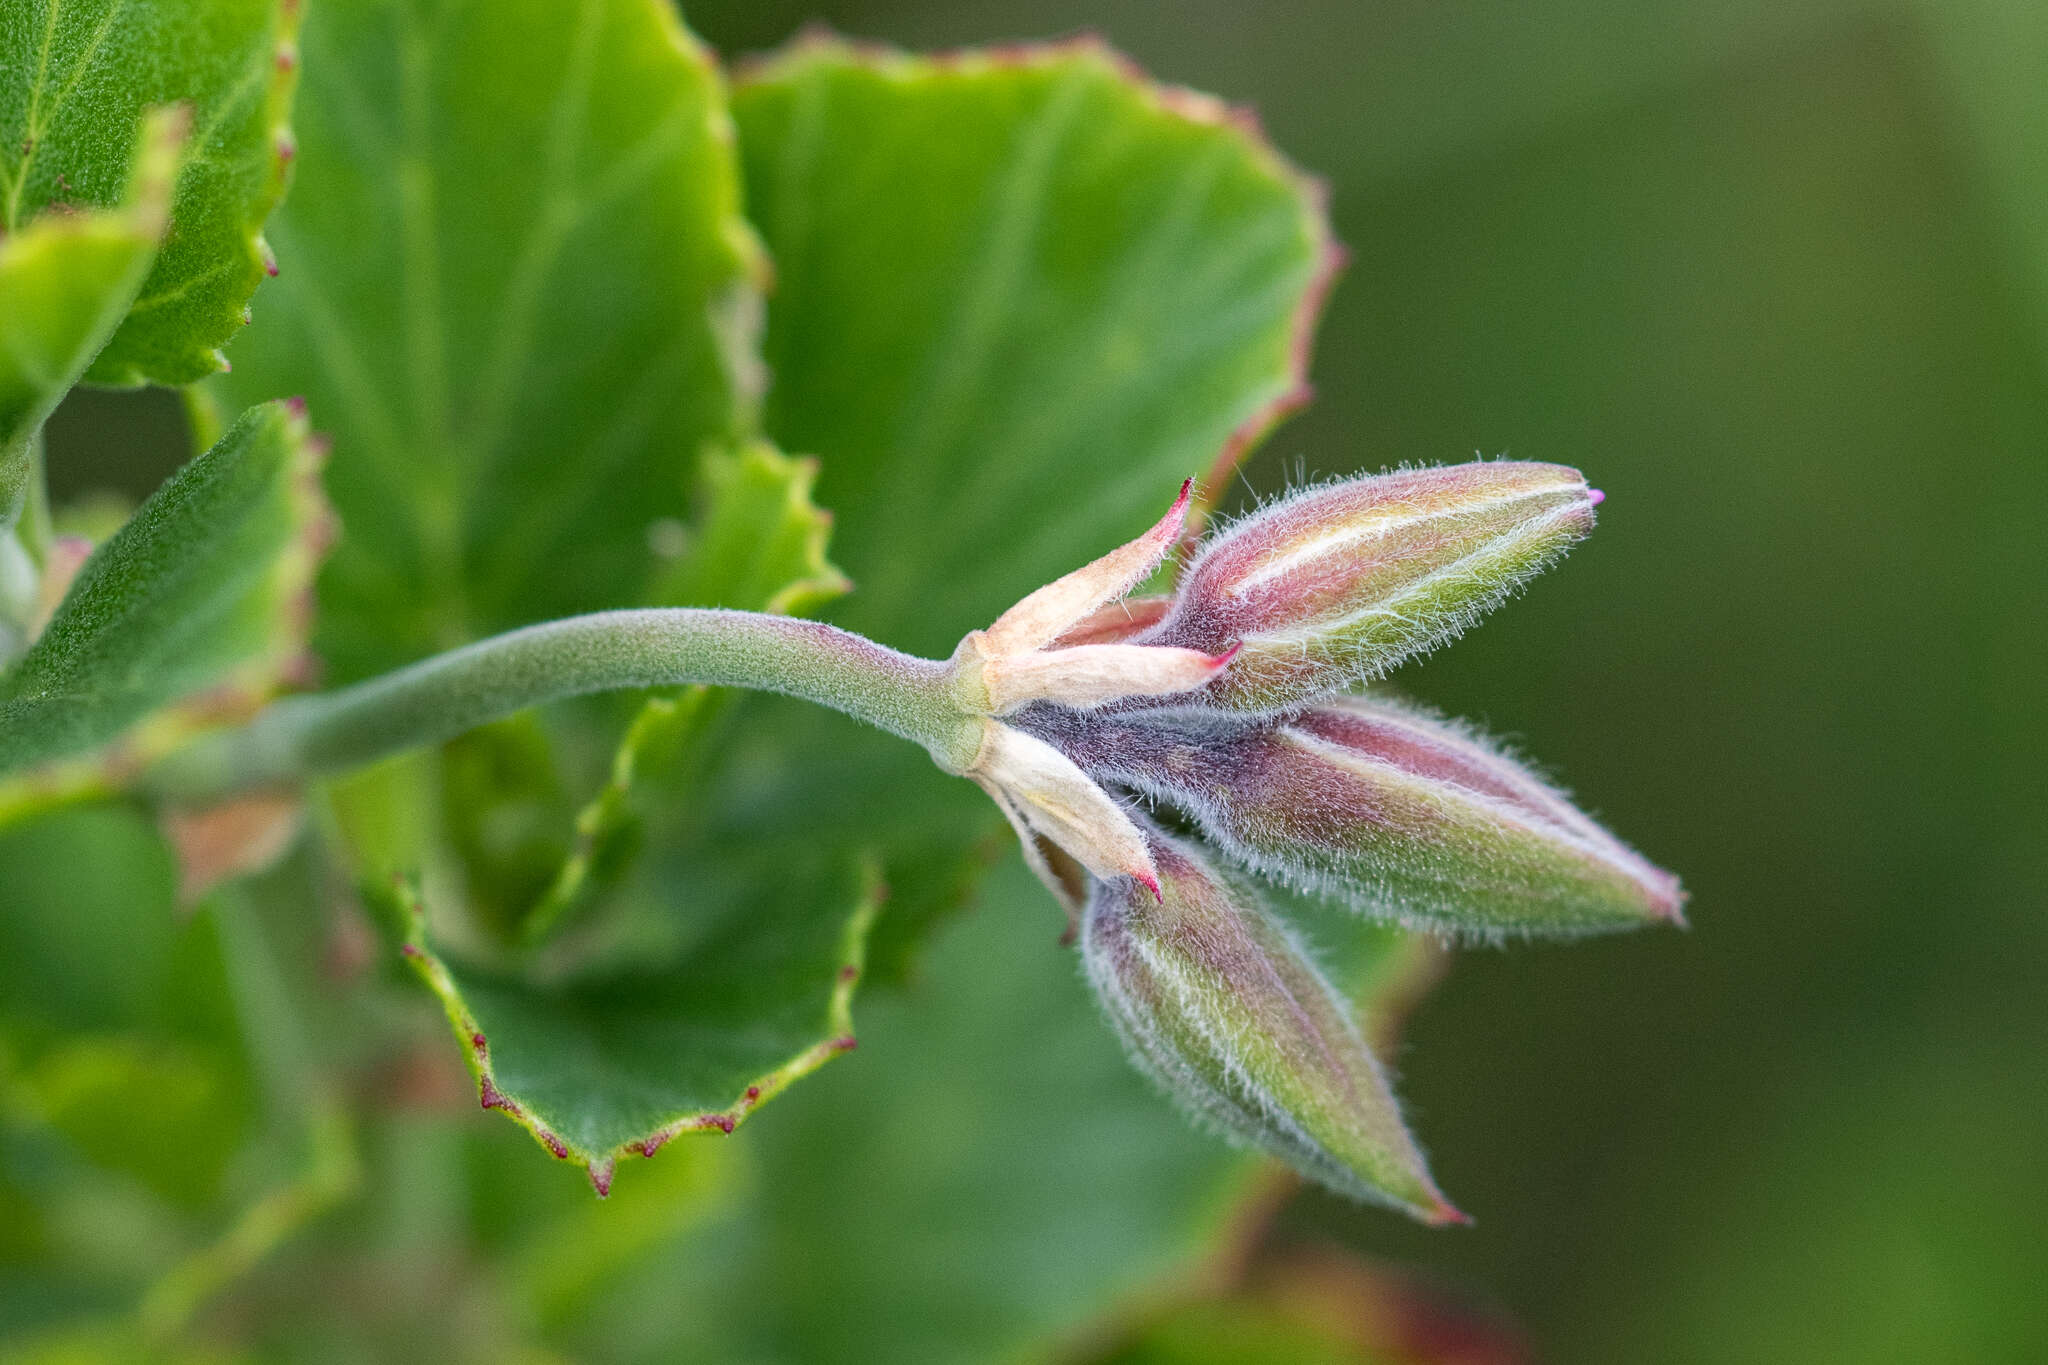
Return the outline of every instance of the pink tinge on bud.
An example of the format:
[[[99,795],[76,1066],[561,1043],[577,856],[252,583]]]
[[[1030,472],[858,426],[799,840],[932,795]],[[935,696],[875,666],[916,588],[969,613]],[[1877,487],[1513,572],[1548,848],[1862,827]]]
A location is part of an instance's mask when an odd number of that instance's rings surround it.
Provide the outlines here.
[[[1593,503],[1582,475],[1562,465],[1484,462],[1366,477],[1309,489],[1246,517],[1205,543],[1181,581],[1172,611],[1143,642],[1216,652],[1242,641],[1244,654],[1207,692],[1208,701],[1232,710],[1275,713],[1381,675],[1405,658],[1453,638],[1591,528]]]
[[[1079,619],[1051,643],[1054,648],[1067,648],[1081,645],[1126,643],[1158,624],[1166,616],[1172,605],[1172,597],[1159,595],[1137,598],[1125,598],[1106,603]]]
[[[1602,489],[1590,488],[1587,495],[1590,503],[1596,507],[1602,504],[1607,496]]]
[[[1427,1223],[1457,1215],[1436,1188],[1400,1116],[1399,1105],[1348,1004],[1304,948],[1247,887],[1214,869],[1198,849],[1153,832],[1149,838],[1162,889],[1152,896],[1126,882],[1100,887],[1089,902],[1082,930],[1083,957],[1091,984],[1134,1059],[1180,1104],[1242,1142],[1282,1158],[1303,1174],[1351,1197],[1392,1205]]]
[[[1570,935],[1628,928],[1659,920],[1681,923],[1684,897],[1676,878],[1643,859],[1525,766],[1463,728],[1406,706],[1370,698],[1342,698],[1285,721],[1243,727],[1148,724],[1090,733],[1070,744],[1085,763],[1185,811],[1217,846],[1269,877],[1314,888],[1372,915],[1430,930],[1485,938],[1505,934]]]

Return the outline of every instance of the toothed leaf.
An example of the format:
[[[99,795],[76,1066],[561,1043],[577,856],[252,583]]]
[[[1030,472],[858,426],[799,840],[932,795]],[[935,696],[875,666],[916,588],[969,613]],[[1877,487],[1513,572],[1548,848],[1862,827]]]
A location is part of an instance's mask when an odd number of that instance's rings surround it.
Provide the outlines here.
[[[809,41],[741,77],[734,95],[750,210],[777,265],[764,348],[773,381],[762,421],[783,448],[821,452],[820,499],[839,518],[833,555],[859,586],[835,618],[900,648],[943,655],[966,630],[990,624],[1019,594],[1105,552],[1153,523],[1183,477],[1220,471],[1289,404],[1303,380],[1305,338],[1332,253],[1316,192],[1240,119],[1207,98],[1154,86],[1095,43],[922,58]],[[803,755],[802,817],[813,827],[867,831],[890,847],[887,877],[900,890],[922,876],[933,895],[903,893],[882,925],[884,970],[894,970],[925,923],[978,869],[972,846],[996,836],[993,821],[917,754],[791,707],[762,704],[745,721],[779,735],[774,758],[750,749],[748,762],[787,767]]]
[[[144,111],[173,103],[186,107],[192,132],[169,211],[174,229],[88,377],[96,382],[181,384],[220,370],[219,350],[242,328],[244,308],[266,270],[260,227],[284,190],[289,158],[286,122],[297,71],[293,46],[297,4],[281,0],[18,0],[0,8],[0,227],[10,233],[55,210],[108,208],[121,202]]]
[[[28,486],[30,441],[120,324],[148,272],[163,234],[185,119],[175,111],[159,111],[147,121],[117,207],[45,214],[13,231],[0,234],[0,528],[12,526]]]
[[[750,210],[778,267],[764,350],[773,376],[763,422],[783,447],[825,453],[819,496],[842,519],[836,554],[863,591],[843,613],[847,624],[917,652],[942,653],[968,628],[991,622],[1025,584],[1047,582],[1149,525],[1183,477],[1208,475],[1237,435],[1257,430],[1301,384],[1307,315],[1331,249],[1314,190],[1241,119],[1210,98],[1148,84],[1110,51],[1091,43],[963,54],[945,62],[824,42],[807,42],[741,79],[735,94]]]
[[[832,518],[810,501],[817,461],[787,456],[756,440],[735,451],[708,453],[699,472],[699,505],[694,523],[663,528],[677,542],[653,596],[664,605],[712,606],[786,614],[808,614],[852,587],[825,556]],[[615,858],[647,815],[644,798],[635,801],[634,784],[656,784],[656,791],[674,801],[687,800],[673,788],[694,771],[698,742],[734,697],[726,691],[697,687],[647,698],[628,725],[613,754],[605,787],[576,814],[571,850],[528,915],[522,933],[531,942],[544,938],[578,907],[606,860]]]
[[[283,403],[250,409],[211,449],[193,460],[146,501],[126,526],[92,554],[35,644],[0,681],[0,774],[102,745],[159,708],[189,701],[136,737],[132,759],[156,752],[195,726],[230,719],[259,705],[301,661],[310,579],[329,524],[316,482],[317,454],[302,416]]]
[[[861,1004],[861,1049],[846,1063],[826,1069],[745,1134],[759,1164],[751,1189],[721,1221],[646,1268],[672,1310],[648,1309],[661,1329],[747,1359],[999,1360],[1028,1357],[1048,1340],[1065,1340],[1163,1281],[1182,1282],[1212,1249],[1259,1167],[1186,1123],[1128,1063],[1090,996],[1072,953],[1055,947],[1059,919],[1020,863],[992,875],[986,904],[943,930],[913,990],[876,993]],[[1315,919],[1310,929],[1344,982],[1381,977],[1365,1008],[1374,1022],[1408,990],[1411,939]]]
[[[300,169],[292,197],[270,231],[283,272],[219,387],[240,402],[303,392],[336,437],[328,488],[350,533],[323,578],[320,649],[340,682],[515,624],[641,600],[657,565],[649,528],[686,515],[690,477],[703,446],[740,433],[752,398],[748,322],[757,311],[758,250],[737,211],[737,174],[717,68],[662,0],[512,0],[489,4],[367,2],[312,6],[302,37],[307,72],[296,115]]]
[[[600,1193],[608,1192],[617,1160],[629,1155],[651,1156],[676,1137],[733,1131],[760,1104],[853,1045],[851,1000],[882,891],[871,872],[814,860],[811,867],[750,868],[745,876],[665,883],[687,899],[689,916],[669,916],[653,927],[665,940],[638,942],[612,960],[548,984],[469,961],[440,948],[418,895],[402,880],[371,890],[403,937],[402,952],[441,1002],[476,1077],[480,1102],[524,1125],[556,1157],[585,1165]],[[773,874],[810,892],[767,905],[752,892]],[[841,907],[836,917],[815,912],[827,899]]]

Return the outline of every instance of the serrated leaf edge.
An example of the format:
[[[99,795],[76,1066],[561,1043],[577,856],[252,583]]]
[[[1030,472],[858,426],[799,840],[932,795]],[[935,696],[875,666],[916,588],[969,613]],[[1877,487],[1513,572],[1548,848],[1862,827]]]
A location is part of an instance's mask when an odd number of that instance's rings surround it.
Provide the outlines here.
[[[650,1158],[669,1142],[685,1134],[732,1134],[752,1113],[791,1085],[857,1045],[851,1015],[852,998],[864,969],[868,934],[886,896],[878,865],[870,858],[862,868],[862,891],[842,931],[839,958],[827,1007],[825,1036],[744,1087],[732,1103],[721,1110],[681,1112],[640,1137],[596,1153],[573,1144],[549,1127],[522,1098],[498,1085],[486,1035],[468,1007],[444,962],[429,945],[426,908],[415,883],[401,875],[391,879],[390,902],[405,918],[399,952],[416,975],[438,999],[476,1084],[480,1107],[499,1111],[523,1128],[555,1159],[582,1164],[599,1198],[608,1197],[619,1159],[634,1156]]]
[[[1307,405],[1314,395],[1309,379],[1315,336],[1328,296],[1349,259],[1349,251],[1335,239],[1330,223],[1328,183],[1296,166],[1271,142],[1256,111],[1210,94],[1153,78],[1139,63],[1092,31],[1054,40],[1014,42],[920,54],[879,42],[849,38],[823,25],[811,25],[775,51],[746,57],[736,64],[732,83],[735,90],[783,78],[807,65],[841,62],[873,69],[901,82],[1008,69],[1038,67],[1071,60],[1093,61],[1109,69],[1155,110],[1190,123],[1216,128],[1235,138],[1260,168],[1300,196],[1305,205],[1304,225],[1317,261],[1291,319],[1288,370],[1285,379],[1232,430],[1196,489],[1187,524],[1187,537],[1198,536],[1240,463],[1286,418]]]
[[[270,648],[230,670],[218,683],[149,714],[93,754],[58,759],[0,779],[0,826],[56,807],[118,794],[156,762],[207,730],[247,720],[283,690],[311,682],[317,661],[310,650],[315,581],[322,560],[335,539],[338,524],[326,500],[320,477],[329,442],[311,429],[302,402],[283,399],[271,405],[282,412],[294,456],[287,487],[299,533],[271,564],[271,595],[281,605]]]
[[[755,446],[788,467],[790,477],[785,489],[783,512],[803,526],[803,571],[770,597],[761,610],[774,615],[804,615],[852,591],[855,585],[830,559],[828,549],[834,522],[833,512],[816,504],[813,491],[822,465],[814,455],[785,455],[764,443]],[[744,459],[745,449],[735,453]]]
[[[703,725],[713,689],[700,685],[649,698],[638,708],[614,751],[605,785],[579,809],[574,821],[572,847],[550,885],[528,913],[520,928],[521,940],[532,946],[552,934],[575,908],[603,839],[619,826],[647,738],[680,713],[680,724]],[[780,515],[802,529],[802,567],[798,573],[757,607],[772,615],[804,615],[853,590],[853,583],[828,557],[833,514],[812,500],[820,463],[814,455],[786,455],[764,440],[752,439],[731,450],[706,451],[699,474],[700,497],[714,498],[722,494],[716,470],[719,459],[742,461],[755,454],[764,458],[785,478]],[[723,603],[749,607],[752,603]]]
[[[204,349],[209,366],[173,373],[152,373],[133,363],[101,372],[96,359],[85,375],[88,383],[131,388],[149,383],[186,384],[232,369],[223,349],[252,317],[250,301],[263,278],[279,274],[277,258],[261,230],[289,187],[297,147],[290,120],[299,77],[299,38],[304,8],[301,0],[277,0],[270,45],[257,58],[268,62],[271,70],[264,97],[271,154],[271,177],[263,194],[251,200],[241,224],[240,250],[234,273],[244,282],[240,292],[243,303],[239,324],[231,323],[206,347],[202,341],[194,349]],[[110,348],[118,340],[128,321],[125,316],[109,338]],[[149,281],[145,276],[136,303],[148,298]],[[175,212],[176,186],[170,201]]]

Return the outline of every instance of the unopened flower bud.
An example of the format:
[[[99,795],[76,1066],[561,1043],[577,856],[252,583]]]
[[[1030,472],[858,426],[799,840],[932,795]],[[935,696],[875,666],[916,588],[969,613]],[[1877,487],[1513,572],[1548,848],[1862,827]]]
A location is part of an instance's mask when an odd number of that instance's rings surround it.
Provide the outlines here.
[[[1134,1058],[1183,1106],[1239,1141],[1282,1158],[1303,1174],[1352,1197],[1389,1204],[1428,1222],[1465,1221],[1437,1190],[1404,1123],[1386,1078],[1346,1004],[1303,949],[1247,888],[1226,880],[1190,847],[1155,835],[1152,850],[1164,893],[1159,901],[1125,883],[1099,886],[1088,907],[1083,930],[1083,957],[1091,983]]]
[[[1088,877],[1135,881],[1157,894],[1157,882],[1141,833],[1117,801],[1052,744],[995,719],[1038,705],[1085,709],[1121,700],[1188,692],[1202,687],[1230,664],[1234,649],[1218,653],[1128,642],[1164,614],[1155,604],[1140,602],[1126,611],[1119,601],[1152,574],[1181,536],[1193,486],[1190,479],[1166,514],[1144,534],[1027,595],[988,627],[964,636],[948,665],[951,697],[963,715],[983,717],[980,744],[960,771],[988,791],[1017,833],[1028,865],[1068,911],[1071,931],[1087,893]]]
[[[1464,729],[1417,710],[1378,698],[1338,698],[1288,720],[1249,727],[1135,725],[1088,737],[1089,762],[1186,811],[1218,847],[1263,874],[1340,898],[1371,914],[1423,928],[1486,937],[1509,933],[1571,935],[1636,927],[1655,920],[1681,921],[1684,896],[1675,877],[1647,862],[1519,762]]]
[[[1204,693],[1207,701],[1236,711],[1278,712],[1384,674],[1403,659],[1452,639],[1591,529],[1596,499],[1578,471],[1554,464],[1483,462],[1366,477],[1309,489],[1246,517],[1206,543],[1178,586],[1173,609],[1144,642],[1216,655],[1241,642],[1241,650]]]

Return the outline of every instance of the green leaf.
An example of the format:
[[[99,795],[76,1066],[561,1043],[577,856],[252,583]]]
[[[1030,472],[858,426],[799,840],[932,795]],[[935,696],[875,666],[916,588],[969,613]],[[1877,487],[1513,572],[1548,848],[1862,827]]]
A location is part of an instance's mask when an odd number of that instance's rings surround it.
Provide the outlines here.
[[[825,557],[833,518],[810,501],[818,461],[785,456],[765,442],[753,441],[735,451],[707,453],[700,473],[698,518],[687,531],[678,523],[663,532],[680,542],[654,593],[661,604],[710,606],[804,616],[853,586]],[[678,787],[694,775],[699,743],[735,696],[729,691],[697,687],[651,697],[642,704],[613,754],[606,786],[576,815],[573,848],[526,919],[522,936],[535,943],[552,933],[585,896],[594,873],[649,817],[632,802],[634,783],[655,779],[658,793],[674,803],[688,798]]]
[[[729,1133],[759,1105],[853,1046],[851,997],[862,967],[866,936],[883,894],[871,870],[825,866],[821,860],[811,875],[838,886],[840,916],[813,914],[814,901],[794,898],[767,912],[747,894],[768,869],[752,868],[723,886],[715,874],[688,888],[688,916],[671,921],[683,937],[661,947],[638,945],[631,965],[547,985],[442,951],[414,888],[402,879],[368,890],[384,918],[403,933],[402,953],[441,1002],[478,1083],[479,1102],[518,1121],[555,1157],[583,1164],[600,1194],[608,1193],[618,1158],[652,1154],[679,1135]]]
[[[782,446],[821,454],[820,499],[842,519],[834,552],[861,588],[842,615],[846,623],[902,649],[939,655],[1027,591],[1131,536],[1164,510],[1184,476],[1207,474],[1211,496],[1248,444],[1303,397],[1307,336],[1334,257],[1316,187],[1278,157],[1244,116],[1205,96],[1156,86],[1094,41],[926,59],[812,39],[744,77],[735,94],[750,211],[777,265],[764,352],[773,379],[763,423]]]
[[[57,813],[0,832],[0,865],[8,870],[0,895],[0,1055],[0,1093],[0,1108],[61,1134],[92,1167],[132,1175],[159,1196],[181,1206],[197,1206],[217,1194],[226,1164],[253,1116],[253,1095],[226,980],[217,926],[211,914],[179,915],[172,859],[146,820],[131,810],[102,806]]]
[[[160,751],[197,725],[230,718],[259,704],[301,663],[309,584],[330,523],[317,488],[318,451],[301,413],[281,402],[250,410],[209,451],[196,458],[154,494],[123,529],[92,554],[36,644],[0,682],[0,773],[98,747],[159,708],[187,699],[184,715],[164,716],[130,743],[129,762]]]
[[[820,498],[839,517],[834,556],[860,586],[835,618],[896,647],[939,656],[1026,592],[1127,539],[1159,516],[1184,476],[1206,473],[1212,496],[1238,457],[1303,396],[1308,336],[1335,259],[1316,188],[1265,145],[1247,118],[1199,95],[1155,86],[1093,41],[926,59],[808,40],[744,77],[735,92],[749,208],[777,264],[764,350],[773,381],[762,421],[781,446],[821,454]],[[768,828],[798,820],[818,835],[885,847],[887,877],[897,894],[875,945],[879,971],[898,974],[931,918],[960,897],[993,848],[1013,857],[980,795],[935,773],[923,755],[788,704],[751,703],[743,725],[771,738],[737,747],[714,805]],[[795,774],[778,802],[761,791],[763,769]]]
[[[349,534],[322,578],[318,647],[341,682],[509,625],[641,600],[658,565],[649,533],[686,514],[690,476],[702,448],[742,434],[753,399],[750,321],[758,312],[759,250],[738,213],[738,176],[718,70],[662,0],[504,0],[490,4],[365,2],[312,6],[303,35],[307,74],[295,114],[301,155],[293,195],[270,229],[284,271],[219,387],[241,404],[295,392],[309,396],[337,441],[327,485]]]
[[[15,1188],[43,1226],[59,1230],[34,1270],[54,1280],[28,1320],[75,1328],[93,1308],[120,1310],[148,1334],[134,1359],[167,1359],[168,1339],[200,1305],[351,1190],[357,1171],[351,1129],[311,1065],[297,1015],[331,995],[332,981],[307,953],[304,976],[294,1000],[237,888],[190,909],[180,905],[175,860],[145,814],[129,806],[104,804],[51,814],[0,832],[0,1089],[0,1205]],[[0,1293],[0,1357],[12,1360],[21,1317]],[[302,903],[293,903],[291,922],[325,932]]]
[[[87,377],[104,383],[186,383],[225,368],[218,351],[241,327],[245,308],[267,265],[259,229],[284,189],[292,148],[285,125],[296,75],[294,36],[298,4],[279,0],[19,0],[0,10],[0,225],[11,233],[47,211],[110,206],[120,201],[143,111],[175,102],[187,107],[192,147],[180,170],[170,218],[176,226],[120,325]]]
[[[11,528],[31,477],[29,445],[38,430],[113,334],[143,284],[168,220],[172,188],[186,119],[176,111],[160,111],[148,120],[118,207],[46,214],[0,237],[0,528]]]
[[[850,591],[854,585],[825,557],[834,518],[812,500],[820,463],[815,458],[786,456],[765,441],[753,440],[734,450],[707,453],[699,473],[699,506],[696,520],[686,532],[678,525],[673,561],[659,577],[652,596],[662,605],[714,606],[803,617]]]
[[[621,1282],[615,1301],[593,1305],[595,1322],[631,1308],[645,1336],[743,1359],[937,1361],[1036,1359],[1049,1341],[1071,1341],[1098,1318],[1144,1302],[1161,1283],[1187,1284],[1223,1229],[1237,1220],[1260,1165],[1190,1125],[1127,1062],[1081,978],[1073,951],[1057,945],[1063,919],[1019,862],[992,876],[986,903],[947,927],[933,945],[927,970],[907,988],[863,999],[860,1050],[795,1091],[744,1136],[759,1169],[728,1217]],[[1305,925],[1337,979],[1362,979],[1408,952],[1406,935],[1346,925],[1341,912]],[[1365,1000],[1376,1033],[1383,1031],[1382,994]]]

